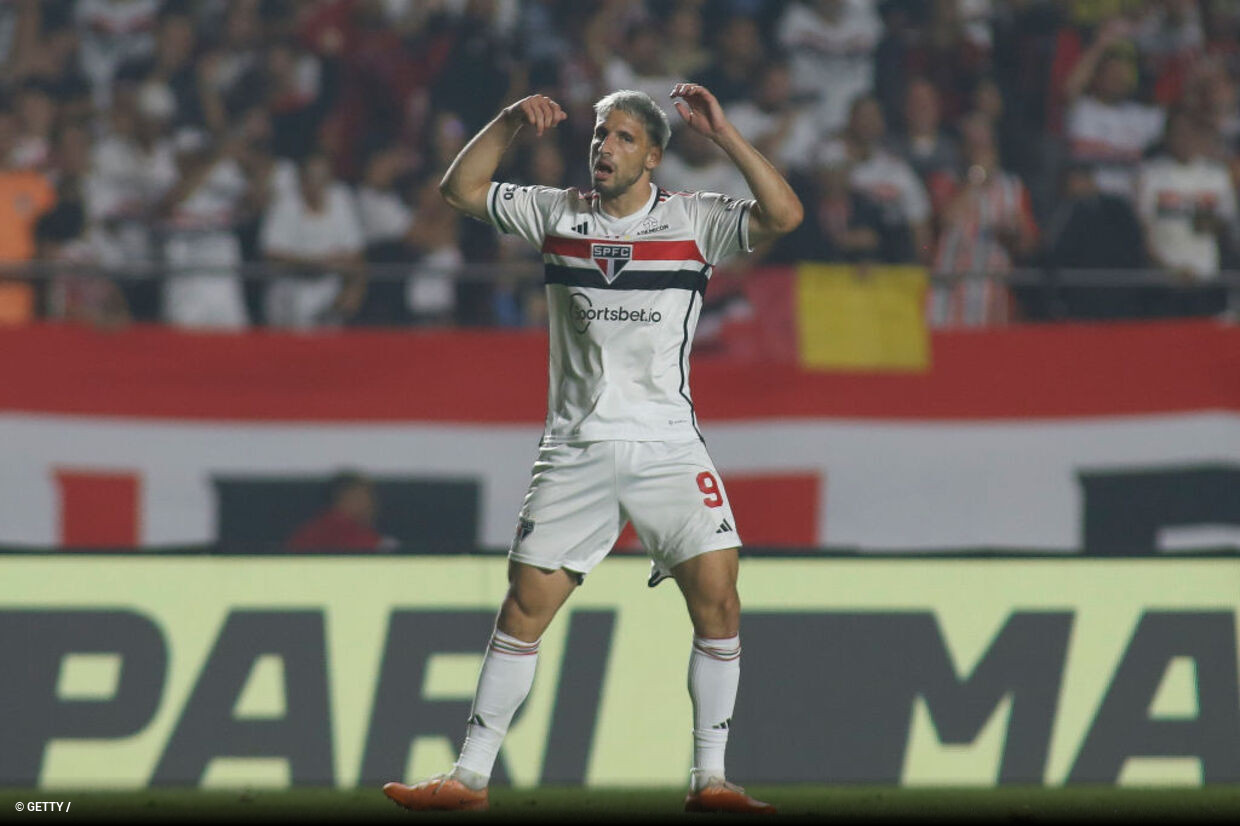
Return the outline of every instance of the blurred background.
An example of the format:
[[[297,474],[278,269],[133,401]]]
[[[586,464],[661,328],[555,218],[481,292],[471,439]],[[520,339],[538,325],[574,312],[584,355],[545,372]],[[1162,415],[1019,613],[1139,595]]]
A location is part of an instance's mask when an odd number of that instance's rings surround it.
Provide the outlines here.
[[[112,326],[138,321],[210,329],[368,325],[540,326],[543,309],[534,252],[446,209],[434,187],[463,143],[507,102],[537,91],[561,101],[570,119],[545,141],[521,134],[497,177],[552,186],[587,185],[586,153],[594,100],[617,87],[641,88],[667,104],[670,85],[686,77],[712,88],[737,126],[791,178],[809,209],[802,230],[736,265],[748,268],[808,260],[920,265],[935,277],[925,316],[937,328],[1059,319],[1234,315],[1238,239],[1235,189],[1240,118],[1236,52],[1240,6],[1230,0],[892,0],[888,1],[614,0],[607,2],[318,0],[11,0],[0,5],[0,155],[7,229],[0,255],[11,277],[0,292],[0,318],[10,325],[51,318]],[[663,186],[746,194],[745,182],[716,148],[679,128],[658,176]],[[311,220],[296,205],[324,201]]]
[[[504,105],[536,91],[560,101],[569,118],[544,138],[518,134],[496,179],[584,189],[594,101],[614,88],[642,89],[669,108],[672,84],[687,79],[711,88],[734,124],[786,174],[807,208],[800,229],[714,272],[696,335],[691,379],[697,413],[744,539],[747,674],[789,674],[787,681],[745,682],[732,753],[740,780],[917,784],[1189,784],[1240,782],[1236,623],[1240,601],[1240,2],[1230,0],[4,0],[0,8],[0,539],[0,656],[27,664],[1,714],[0,787],[357,784],[442,771],[460,742],[480,652],[504,588],[503,563],[546,413],[546,312],[539,252],[447,208],[436,186],[455,153]],[[651,653],[640,641],[687,625],[674,590],[646,591],[643,549],[628,529],[542,648],[549,666],[500,763],[502,783],[679,784],[689,760],[681,647]],[[748,195],[745,181],[715,146],[678,127],[654,180],[664,187]],[[822,640],[816,660],[792,641]]]

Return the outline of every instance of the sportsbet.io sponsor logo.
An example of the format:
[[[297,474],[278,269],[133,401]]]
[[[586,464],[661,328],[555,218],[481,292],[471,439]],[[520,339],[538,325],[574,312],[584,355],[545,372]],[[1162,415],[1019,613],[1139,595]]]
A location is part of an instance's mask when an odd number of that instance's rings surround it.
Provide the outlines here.
[[[645,308],[631,310],[624,307],[594,307],[589,297],[582,293],[576,292],[570,295],[571,302],[570,313],[574,327],[578,333],[585,333],[592,322],[644,323],[651,324],[661,322],[662,312]]]

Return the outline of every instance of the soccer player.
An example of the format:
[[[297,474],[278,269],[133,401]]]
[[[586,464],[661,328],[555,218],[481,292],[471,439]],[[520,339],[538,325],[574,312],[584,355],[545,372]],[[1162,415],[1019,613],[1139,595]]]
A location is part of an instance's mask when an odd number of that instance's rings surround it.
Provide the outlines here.
[[[562,604],[613,546],[625,522],[630,520],[652,560],[651,587],[669,576],[677,581],[694,628],[688,680],[693,709],[694,760],[685,807],[687,811],[774,812],[725,779],[724,755],[739,679],[739,600],[737,589],[739,534],[723,485],[701,438],[688,385],[688,356],[705,289],[717,261],[793,230],[802,221],[802,205],[778,171],[731,126],[715,96],[703,86],[680,82],[670,92],[683,122],[718,145],[738,167],[756,198],[737,199],[714,193],[669,192],[651,182],[671,133],[668,116],[643,92],[618,91],[599,99],[589,157],[594,186],[591,192],[491,182],[503,153],[520,129],[530,127],[541,136],[567,117],[556,101],[534,94],[503,109],[457,156],[441,183],[441,192],[452,207],[538,246],[544,257],[551,334],[548,409],[543,438],[509,553],[509,584],[482,667],[463,748],[452,771],[412,786],[388,782],[386,796],[412,810],[475,810],[488,808],[487,783],[508,725],[532,686],[541,636]]]

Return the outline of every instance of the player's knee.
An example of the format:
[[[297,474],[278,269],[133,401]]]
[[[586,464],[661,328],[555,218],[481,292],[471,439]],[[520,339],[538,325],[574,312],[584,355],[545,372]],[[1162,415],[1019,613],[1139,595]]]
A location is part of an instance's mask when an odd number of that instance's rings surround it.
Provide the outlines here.
[[[509,589],[500,610],[500,621],[502,625],[521,630],[528,634],[540,635],[553,618],[560,602],[536,589],[520,588],[515,582]],[[526,638],[521,632],[504,627],[505,632],[523,639]]]
[[[740,607],[740,600],[738,591],[734,583],[721,584],[712,588],[703,595],[716,612],[739,615]]]
[[[691,611],[696,633],[710,637],[719,637],[730,636],[736,633],[739,627],[740,611],[740,599],[735,587],[711,594],[703,595],[691,602]]]
[[[532,642],[540,638],[541,634],[549,620],[528,608],[522,606],[521,601],[510,591],[501,605],[496,625],[499,630],[527,642]]]
[[[515,588],[510,588],[501,609],[503,614],[526,619],[535,619],[545,613],[537,598],[531,595],[519,593]]]
[[[736,589],[733,587],[720,598],[718,610],[720,616],[728,625],[733,626],[738,625],[741,611],[741,605],[739,595]]]

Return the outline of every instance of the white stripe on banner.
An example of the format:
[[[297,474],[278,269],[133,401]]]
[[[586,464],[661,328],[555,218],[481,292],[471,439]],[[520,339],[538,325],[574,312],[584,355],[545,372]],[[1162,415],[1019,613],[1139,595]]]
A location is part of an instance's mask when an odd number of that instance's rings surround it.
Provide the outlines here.
[[[1157,546],[1160,551],[1169,552],[1189,552],[1225,548],[1232,548],[1240,550],[1240,526],[1216,525],[1191,525],[1189,526],[1172,526],[1160,528],[1157,533]]]
[[[817,527],[820,545],[874,550],[924,550],[1001,547],[1068,552],[1082,547],[1082,475],[1204,466],[1240,469],[1240,413],[1194,413],[1026,422],[909,422],[788,420],[703,424],[708,446],[722,476],[804,472],[820,478]],[[0,491],[0,544],[51,546],[58,541],[57,469],[133,472],[141,479],[140,534],[143,545],[205,543],[215,539],[212,477],[220,475],[327,475],[345,466],[376,474],[477,480],[480,487],[478,538],[485,547],[507,547],[541,436],[537,427],[430,424],[352,425],[219,424],[4,413],[0,417]],[[1219,526],[1179,526],[1160,535],[1159,545],[1169,551],[1204,545],[1237,545],[1237,527]]]

